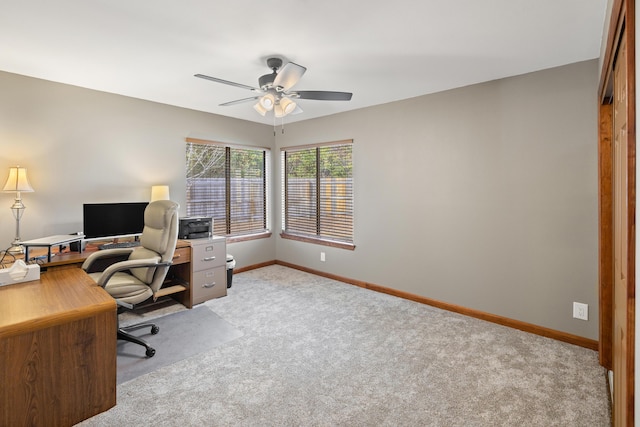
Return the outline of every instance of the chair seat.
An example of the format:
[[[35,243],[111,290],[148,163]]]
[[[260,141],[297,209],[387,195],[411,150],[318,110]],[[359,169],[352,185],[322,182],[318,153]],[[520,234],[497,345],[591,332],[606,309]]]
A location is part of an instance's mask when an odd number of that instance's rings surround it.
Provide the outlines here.
[[[136,304],[144,301],[150,298],[153,294],[153,292],[149,286],[132,275],[124,272],[117,272],[109,280],[105,287],[106,291],[117,300],[132,304]],[[99,273],[91,273],[88,275],[97,281],[102,273],[98,272]]]

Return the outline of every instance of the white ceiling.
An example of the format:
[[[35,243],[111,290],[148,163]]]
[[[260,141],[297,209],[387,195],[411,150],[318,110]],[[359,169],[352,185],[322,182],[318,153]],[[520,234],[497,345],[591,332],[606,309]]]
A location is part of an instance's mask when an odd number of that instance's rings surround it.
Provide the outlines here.
[[[599,57],[607,0],[322,0],[226,0],[2,0],[0,7],[0,70],[267,124],[275,122],[270,113],[262,117],[247,103],[221,108],[218,104],[255,95],[250,91],[193,77],[196,72],[256,87],[258,76],[269,73],[265,58],[276,55],[306,67],[307,72],[293,89],[343,91],[354,93],[350,102],[299,100],[304,113],[285,118],[285,123],[318,117]]]

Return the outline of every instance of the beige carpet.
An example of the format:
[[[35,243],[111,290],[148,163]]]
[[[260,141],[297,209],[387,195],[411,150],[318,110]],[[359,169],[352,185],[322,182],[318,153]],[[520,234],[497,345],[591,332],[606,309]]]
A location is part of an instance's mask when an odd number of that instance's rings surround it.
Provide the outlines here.
[[[609,404],[604,369],[598,365],[597,352],[452,313],[279,266],[272,266],[235,275],[227,296],[204,304],[244,335],[215,348],[118,385],[118,406],[85,422],[82,426],[194,426],[610,426]]]

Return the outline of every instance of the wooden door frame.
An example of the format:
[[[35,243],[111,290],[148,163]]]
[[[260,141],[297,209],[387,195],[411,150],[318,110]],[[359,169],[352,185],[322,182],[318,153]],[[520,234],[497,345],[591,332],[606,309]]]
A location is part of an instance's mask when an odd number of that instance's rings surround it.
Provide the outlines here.
[[[599,328],[600,332],[599,347],[600,363],[608,369],[612,369],[613,359],[613,178],[613,160],[612,153],[613,125],[611,101],[612,78],[620,39],[624,34],[627,44],[627,88],[628,92],[627,121],[627,168],[628,190],[627,194],[628,210],[627,215],[628,221],[627,298],[627,376],[626,380],[627,402],[614,402],[614,405],[625,404],[627,419],[633,426],[634,417],[635,304],[635,239],[636,187],[636,137],[635,26],[635,0],[615,0],[613,5],[600,81],[598,91],[599,116],[598,157],[599,171],[598,175],[599,199],[599,303],[600,317]]]

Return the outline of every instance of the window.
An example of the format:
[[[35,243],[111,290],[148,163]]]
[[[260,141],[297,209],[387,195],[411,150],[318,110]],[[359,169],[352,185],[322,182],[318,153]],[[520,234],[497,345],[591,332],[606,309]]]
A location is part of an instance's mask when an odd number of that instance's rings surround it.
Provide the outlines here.
[[[353,239],[353,185],[352,162],[352,140],[309,146],[283,148],[281,152],[283,208],[282,237],[314,242],[354,250]]]
[[[240,147],[214,142],[188,138],[186,146],[186,182],[187,216],[213,217],[214,221],[213,233],[217,235],[236,236],[244,236],[268,233],[267,180],[270,150],[263,148]]]

